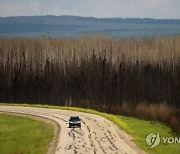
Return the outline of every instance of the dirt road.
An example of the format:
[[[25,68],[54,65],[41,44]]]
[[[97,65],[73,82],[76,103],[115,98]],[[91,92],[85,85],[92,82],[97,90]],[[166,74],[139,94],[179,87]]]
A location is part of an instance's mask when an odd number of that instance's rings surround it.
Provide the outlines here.
[[[110,121],[102,117],[96,115],[85,113],[70,111],[55,109],[40,108],[28,107],[6,106],[0,106],[0,112],[10,112],[30,115],[37,116],[45,118],[50,119],[56,122],[60,128],[60,132],[57,131],[56,136],[56,146],[54,150],[55,154],[126,154],[145,153],[139,149],[132,141],[131,143],[131,137],[129,136],[123,131],[119,129]],[[68,128],[68,120],[71,115],[78,115],[82,121],[82,125],[81,129],[79,128]]]

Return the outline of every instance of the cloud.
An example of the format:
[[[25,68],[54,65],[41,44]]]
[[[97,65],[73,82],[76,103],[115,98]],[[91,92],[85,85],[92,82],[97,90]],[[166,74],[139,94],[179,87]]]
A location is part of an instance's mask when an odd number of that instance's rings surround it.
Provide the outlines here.
[[[0,15],[3,16],[13,16],[30,15],[34,15],[39,14],[41,10],[40,11],[41,6],[40,8],[40,3],[38,1],[34,0],[30,1],[31,2],[24,1],[20,1],[17,3],[16,1],[10,0],[12,1],[5,1],[1,2],[0,7]]]
[[[144,18],[148,17],[157,18],[180,18],[180,10],[179,8],[180,4],[180,0],[90,0],[92,1],[86,0],[30,0],[1,0],[0,5],[0,16],[6,16],[29,15],[74,15],[83,16],[106,17],[139,17]]]
[[[176,8],[176,6],[180,6],[180,1],[176,0],[98,0],[93,14],[99,17],[137,17],[144,18],[148,17],[157,18],[180,18],[180,9],[178,8]]]
[[[55,6],[51,7],[51,8],[47,10],[48,14],[53,15],[58,15],[56,16],[61,15],[80,15],[78,11],[76,10],[72,10],[63,8],[59,6]]]

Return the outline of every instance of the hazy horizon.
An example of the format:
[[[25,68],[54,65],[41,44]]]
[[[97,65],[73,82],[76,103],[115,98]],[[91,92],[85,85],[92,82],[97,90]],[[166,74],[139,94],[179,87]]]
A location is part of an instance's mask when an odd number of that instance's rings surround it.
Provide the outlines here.
[[[47,16],[51,16],[58,17],[66,16],[69,17],[67,16],[75,17],[90,18],[105,19],[117,18],[122,19],[147,19],[162,20],[166,20],[170,19],[175,20],[180,20],[180,18],[158,18],[144,17],[138,17],[140,18],[136,17],[100,17],[86,16],[72,15],[65,15],[67,14],[61,15],[54,15],[48,14],[46,15],[22,15],[12,16],[14,15],[10,16],[0,16],[1,18],[16,17],[33,17],[38,16],[36,17],[40,16],[38,17],[45,16],[43,17]]]
[[[65,15],[72,16],[91,17],[100,18],[142,18],[165,19],[180,19],[180,11],[179,7],[180,5],[180,1],[178,0],[122,0],[97,0],[99,1],[93,0],[89,1],[85,0],[34,0],[30,1],[26,0],[1,0],[0,5],[0,17],[25,16],[44,16],[48,15],[59,16]]]

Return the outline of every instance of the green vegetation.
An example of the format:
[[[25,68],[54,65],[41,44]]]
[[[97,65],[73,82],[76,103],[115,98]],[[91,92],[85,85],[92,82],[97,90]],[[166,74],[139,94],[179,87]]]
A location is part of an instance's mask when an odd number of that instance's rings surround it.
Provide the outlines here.
[[[50,124],[43,121],[38,120],[34,120],[33,118],[25,116],[6,114],[2,113],[4,114],[0,114],[0,153],[3,154],[13,154],[32,153],[43,154],[47,152],[48,151],[48,147],[50,143],[52,140],[54,134],[53,125]]]
[[[75,107],[59,106],[42,105],[38,104],[31,105],[27,104],[14,104],[12,105],[18,106],[22,106],[26,107],[30,106],[32,107],[49,108],[56,109],[71,110],[73,111],[84,112],[99,115],[108,119],[115,123],[118,127],[124,130],[133,137],[133,141],[142,149],[148,152],[148,153],[157,154],[155,153],[159,154],[163,153],[166,151],[167,154],[174,153],[176,154],[180,153],[180,148],[179,144],[170,144],[166,145],[162,143],[159,146],[152,149],[149,149],[146,144],[145,141],[146,136],[150,133],[153,132],[159,132],[159,133],[162,137],[173,136],[177,136],[177,135],[173,133],[171,129],[166,125],[159,122],[142,120],[136,118],[121,116],[114,115],[101,112],[90,109],[79,108]],[[10,105],[12,104],[1,103],[0,105]]]
[[[145,142],[145,139],[148,134],[153,132],[157,132],[159,133],[161,137],[171,137],[176,136],[169,127],[165,125],[158,122],[142,120],[136,118],[121,116],[117,116],[122,122],[127,123],[125,124],[129,127],[126,130],[129,134],[133,136],[133,140],[139,147],[143,149],[149,153],[156,154],[163,154],[161,153],[172,154],[170,153],[179,154],[180,152],[180,148],[179,144],[168,144],[161,143],[156,147],[152,149],[148,148]]]

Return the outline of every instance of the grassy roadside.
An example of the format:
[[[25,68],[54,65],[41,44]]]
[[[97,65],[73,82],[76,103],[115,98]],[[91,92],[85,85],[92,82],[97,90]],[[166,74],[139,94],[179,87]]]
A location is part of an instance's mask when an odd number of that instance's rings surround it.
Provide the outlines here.
[[[159,146],[152,149],[148,148],[145,142],[145,139],[148,134],[152,132],[159,132],[160,135],[164,137],[170,136],[176,136],[169,127],[165,125],[158,122],[148,121],[142,120],[135,118],[130,117],[120,116],[104,113],[89,109],[86,109],[74,107],[58,106],[42,105],[36,104],[32,105],[28,104],[12,104],[0,103],[0,105],[10,105],[19,106],[30,107],[50,108],[56,109],[71,110],[73,111],[84,112],[99,115],[108,119],[115,123],[117,126],[124,130],[133,137],[133,141],[142,149],[149,153],[156,154],[160,154],[164,153],[171,154],[171,153],[178,154],[180,153],[180,148],[179,144],[168,144],[160,143]]]
[[[126,131],[131,135],[133,136],[133,140],[138,146],[146,151],[151,154],[164,154],[162,153],[170,154],[174,153],[175,154],[179,154],[180,152],[180,144],[166,144],[162,143],[162,137],[176,137],[179,135],[174,134],[171,129],[167,126],[158,122],[152,121],[141,120],[136,118],[131,117],[119,116],[118,116],[120,120],[127,124],[128,128]],[[158,132],[160,135],[161,139],[161,143],[156,147],[152,149],[148,147],[145,141],[147,135],[153,132]]]
[[[47,152],[49,147],[50,142],[51,142],[54,135],[54,130],[53,125],[50,124],[40,120],[36,120],[28,116],[24,116],[8,114],[0,113],[0,153],[5,154],[13,154],[30,153],[34,153],[43,154]]]

